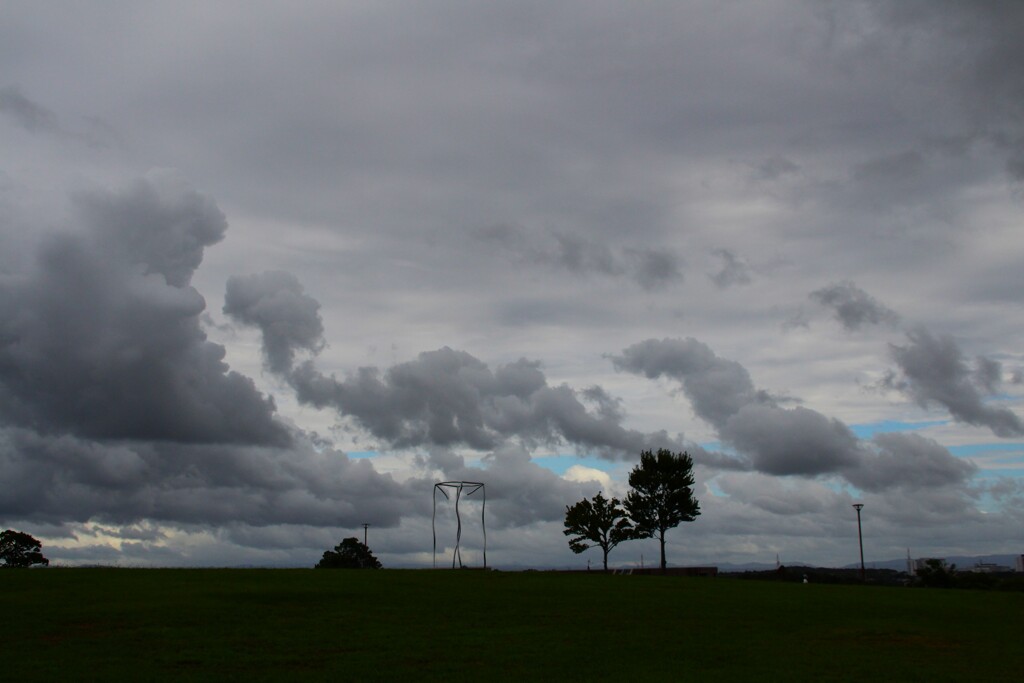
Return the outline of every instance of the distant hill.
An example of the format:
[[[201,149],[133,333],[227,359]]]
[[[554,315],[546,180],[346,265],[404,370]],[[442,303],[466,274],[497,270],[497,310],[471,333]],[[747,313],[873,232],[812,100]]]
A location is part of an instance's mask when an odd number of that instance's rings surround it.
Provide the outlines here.
[[[1010,571],[1014,569],[1017,555],[1007,554],[998,554],[994,555],[972,556],[953,556],[941,557],[949,564],[955,564],[958,570],[968,570],[977,564],[982,563],[994,564],[1009,567]],[[902,571],[906,570],[906,558],[881,561],[865,562],[866,568],[891,569]],[[841,568],[858,568],[860,563],[851,563]]]
[[[989,563],[1009,567],[1012,571],[1015,567],[1016,555],[1008,554],[997,554],[977,556],[953,556],[943,557],[947,563],[956,565],[957,569],[967,570],[980,563]],[[751,571],[768,571],[776,569],[776,563],[718,563],[710,562],[704,564],[717,566],[720,573],[735,573]],[[906,571],[906,558],[900,558],[882,561],[865,561],[865,567],[869,569],[889,569],[899,571]],[[798,561],[782,562],[785,567],[815,567],[819,565]],[[840,569],[856,569],[861,565],[857,562],[841,566]]]

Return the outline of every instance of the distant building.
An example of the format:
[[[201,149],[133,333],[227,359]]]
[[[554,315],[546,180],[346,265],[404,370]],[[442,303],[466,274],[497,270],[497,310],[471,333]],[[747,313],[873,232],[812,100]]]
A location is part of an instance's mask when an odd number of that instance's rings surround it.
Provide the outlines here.
[[[1015,568],[1017,572],[1024,572],[1024,554],[1016,556]]]
[[[978,562],[969,570],[974,573],[999,573],[1010,572],[1011,568],[1007,566],[998,565],[994,563],[982,563]]]

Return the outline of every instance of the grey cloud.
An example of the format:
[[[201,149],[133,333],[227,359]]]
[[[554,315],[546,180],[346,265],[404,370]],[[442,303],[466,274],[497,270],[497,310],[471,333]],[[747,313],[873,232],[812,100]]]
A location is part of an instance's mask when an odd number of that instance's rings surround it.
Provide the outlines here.
[[[613,276],[622,274],[624,269],[606,245],[594,243],[576,235],[558,234],[554,236],[558,248],[553,253],[542,255],[540,259],[551,261],[574,273],[581,274],[592,272]]]
[[[631,249],[625,249],[624,254],[627,271],[644,290],[652,290],[665,287],[674,282],[683,281],[683,273],[681,267],[681,260],[674,254],[668,251],[648,249],[643,250]]]
[[[924,160],[919,152],[912,150],[891,154],[872,159],[855,166],[853,172],[853,177],[856,181],[863,182],[890,184],[894,182],[903,182],[908,178],[920,174],[924,169]]]
[[[653,378],[664,376],[680,382],[696,413],[714,426],[721,440],[736,449],[756,471],[776,475],[807,475],[840,474],[855,485],[872,491],[895,487],[938,487],[962,484],[973,471],[973,467],[956,459],[938,443],[916,435],[879,435],[872,444],[863,442],[842,422],[805,407],[782,408],[764,392],[755,389],[746,370],[736,362],[718,358],[707,345],[692,339],[647,340],[629,347],[612,360],[618,369]]]
[[[979,356],[976,360],[976,367],[974,373],[974,380],[979,386],[990,394],[995,393],[997,386],[1002,382],[1002,367],[1001,363],[993,359]]]
[[[777,180],[787,175],[797,173],[801,169],[800,165],[785,157],[778,155],[773,155],[762,162],[756,165],[755,169],[760,180],[772,181]]]
[[[735,501],[745,503],[772,514],[789,516],[794,515],[805,516],[829,511],[834,505],[833,498],[837,495],[833,491],[816,486],[785,486],[785,480],[758,474],[750,474],[738,475],[727,474],[716,477],[715,481],[723,492]],[[769,529],[762,529],[767,534]]]
[[[446,348],[420,353],[416,360],[394,365],[383,372],[377,367],[362,367],[342,380],[320,373],[310,359],[294,366],[294,354],[297,349],[318,350],[322,333],[316,301],[304,294],[296,278],[284,272],[229,280],[225,312],[234,319],[261,328],[267,367],[290,381],[300,402],[334,410],[351,418],[377,438],[395,447],[466,445],[479,450],[493,449],[512,437],[530,445],[568,443],[578,448],[593,449],[610,458],[628,457],[648,447],[678,447],[679,441],[664,433],[645,434],[621,427],[624,416],[618,403],[598,386],[578,392],[567,385],[549,386],[538,363],[523,359],[492,369],[469,353]],[[588,410],[583,400],[596,404],[596,413]]]
[[[55,434],[66,433],[95,438],[287,444],[289,434],[274,418],[274,402],[258,393],[250,379],[229,370],[224,362],[225,348],[208,341],[199,323],[206,302],[189,283],[205,247],[222,238],[225,219],[210,200],[164,174],[155,174],[118,193],[93,192],[79,197],[76,203],[84,230],[48,240],[22,274],[0,281],[0,402],[6,423]]]
[[[105,535],[127,540],[140,541],[158,541],[167,538],[168,534],[157,526],[150,523],[132,524],[124,526],[114,527],[102,527],[99,529]]]
[[[726,249],[718,249],[713,252],[721,261],[720,270],[708,276],[719,289],[725,289],[732,286],[749,284],[752,280],[750,268],[746,262],[731,251]]]
[[[766,395],[756,390],[746,369],[737,362],[718,357],[707,345],[692,338],[680,339],[646,340],[633,345],[623,351],[621,355],[611,358],[616,369],[642,375],[652,379],[664,376],[681,382],[697,416],[720,428],[745,405],[772,402]]]
[[[6,86],[0,89],[0,113],[6,116],[18,125],[27,130],[34,133],[39,132],[51,133],[59,130],[57,119],[54,113],[27,98],[16,86]]]
[[[581,397],[595,404],[597,409],[597,415],[606,420],[613,422],[621,422],[625,416],[622,406],[622,402],[619,398],[611,396],[601,386],[595,385],[580,392]]]
[[[750,456],[754,469],[770,474],[783,475],[799,474],[814,475],[840,471],[859,462],[860,455],[857,438],[842,422],[827,417],[813,410],[801,407],[785,409],[774,406],[753,404],[744,406],[719,429],[720,438]]]
[[[524,360],[500,366],[494,371],[471,354],[446,348],[420,353],[416,360],[389,367],[385,372],[373,367],[361,368],[343,380],[322,375],[309,361],[299,365],[289,376],[300,401],[323,408],[328,407],[354,419],[375,437],[396,447],[463,444],[479,450],[493,449],[511,437],[533,445],[567,442],[579,448],[594,449],[609,458],[628,457],[655,444],[677,446],[677,441],[665,434],[645,434],[621,427],[621,415],[592,388],[583,392],[584,399],[600,398],[597,414],[588,411],[578,392],[566,385],[550,386],[536,363]]]
[[[488,243],[499,246],[523,262],[560,269],[578,276],[597,275],[631,280],[646,290],[655,290],[683,280],[682,260],[670,250],[631,247],[615,248],[581,235],[564,231],[543,233],[506,225],[498,225],[475,232],[476,236]]]
[[[982,131],[1005,150],[1008,158],[1007,170],[1014,175],[1014,163],[1024,149],[1024,129],[1021,125],[1021,114],[1024,110],[1021,82],[1024,77],[1024,50],[1018,37],[1024,22],[1024,9],[1015,2],[887,2],[866,3],[880,22],[880,36],[890,37],[890,45],[899,46],[895,56],[902,57],[918,67],[937,71],[933,75],[946,90],[957,94],[957,107],[967,114],[973,132]],[[947,55],[945,48],[953,41],[959,46],[956,55]],[[865,49],[879,48],[878,37],[865,41]],[[903,163],[913,165],[913,159],[904,156]]]
[[[1001,478],[994,481],[989,485],[984,487],[984,491],[989,494],[995,499],[1009,503],[1017,510],[1024,508],[1024,482],[1018,479]]]
[[[227,221],[213,200],[195,191],[172,171],[153,171],[120,192],[95,191],[82,193],[75,198],[76,206],[86,228],[96,239],[97,247],[106,253],[107,258],[142,267],[144,274],[160,274],[172,288],[186,288],[203,258],[204,249],[221,241],[227,228]]]
[[[979,390],[988,390],[993,384],[999,369],[995,362],[985,358],[979,360],[979,371],[972,372],[956,342],[950,336],[935,336],[922,327],[907,333],[909,344],[905,346],[891,345],[890,350],[899,372],[890,374],[883,382],[884,386],[901,391],[923,406],[936,403],[946,408],[957,421],[989,428],[996,436],[1011,437],[1024,435],[1024,424],[1019,417],[1008,409],[990,406],[985,403]]]
[[[323,346],[323,325],[319,313],[320,304],[304,293],[303,287],[292,274],[280,270],[256,275],[230,277],[227,283],[223,312],[241,322],[256,326],[261,330],[264,356],[270,369],[278,373],[284,373],[292,367],[296,350],[306,350],[316,354]]]
[[[895,324],[899,319],[898,315],[851,282],[833,283],[811,293],[810,298],[833,311],[836,318],[847,330],[855,330],[866,324]]]
[[[874,446],[860,467],[845,471],[846,476],[855,486],[868,491],[881,491],[896,487],[911,488],[933,488],[963,484],[978,469],[970,463],[952,456],[948,450],[935,441],[914,433],[883,433],[875,436],[872,440]]]
[[[592,482],[571,482],[532,462],[528,451],[519,444],[506,444],[484,456],[481,467],[467,466],[462,458],[441,449],[435,449],[431,454],[429,462],[441,469],[448,480],[482,481],[486,483],[488,527],[497,529],[524,526],[542,521],[561,521],[564,517],[566,505],[597,492]]]
[[[0,430],[0,476],[17,486],[5,486],[0,494],[0,518],[84,522],[130,525],[143,518],[159,523],[204,525],[234,523],[256,526],[271,524],[299,524],[313,526],[355,526],[369,516],[382,526],[395,526],[401,517],[423,509],[412,490],[375,471],[369,461],[349,460],[344,454],[315,445],[303,435],[296,434],[288,448],[210,444],[192,444],[125,441],[115,443],[66,435],[50,436],[25,429],[7,428]]]
[[[1013,156],[1007,161],[1007,171],[1012,177],[1019,181],[1024,179],[1024,143],[1020,144],[1021,149],[1014,152]]]

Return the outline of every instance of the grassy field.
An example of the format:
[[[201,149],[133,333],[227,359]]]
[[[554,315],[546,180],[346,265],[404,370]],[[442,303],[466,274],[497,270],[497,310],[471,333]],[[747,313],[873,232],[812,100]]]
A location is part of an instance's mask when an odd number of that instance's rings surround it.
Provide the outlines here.
[[[0,571],[0,672],[6,681],[67,680],[495,680],[928,681],[1018,681],[1024,668],[1024,594],[773,583],[726,579],[581,574],[406,570],[363,571],[327,570],[51,569]]]

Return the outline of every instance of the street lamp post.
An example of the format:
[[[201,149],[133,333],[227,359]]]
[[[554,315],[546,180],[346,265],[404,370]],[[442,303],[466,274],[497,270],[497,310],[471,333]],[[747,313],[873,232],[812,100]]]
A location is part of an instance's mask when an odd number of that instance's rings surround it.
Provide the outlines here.
[[[860,552],[860,559],[861,569],[860,574],[862,582],[865,581],[865,571],[863,547],[861,524],[861,510],[864,506],[863,503],[852,504],[857,513],[858,529],[858,536]]]

